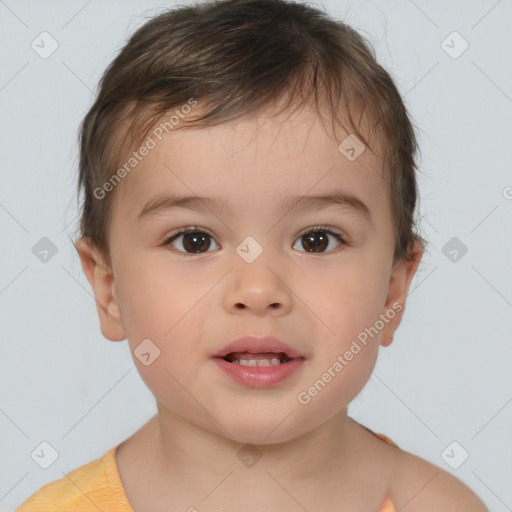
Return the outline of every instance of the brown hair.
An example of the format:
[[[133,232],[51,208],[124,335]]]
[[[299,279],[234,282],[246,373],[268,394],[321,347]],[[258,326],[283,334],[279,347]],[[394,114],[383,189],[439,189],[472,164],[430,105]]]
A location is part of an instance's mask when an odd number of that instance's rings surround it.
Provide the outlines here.
[[[110,263],[108,231],[113,192],[103,185],[113,179],[127,148],[137,148],[160,119],[171,110],[191,103],[191,98],[203,103],[205,114],[185,124],[195,127],[219,124],[269,106],[279,98],[288,98],[284,111],[294,102],[299,106],[305,104],[313,93],[319,113],[319,97],[325,100],[332,117],[333,129],[338,124],[343,126],[343,113],[347,111],[352,132],[372,150],[369,141],[357,130],[364,125],[352,122],[356,112],[372,134],[371,122],[377,132],[383,165],[382,177],[387,181],[395,232],[394,262],[412,256],[411,249],[416,240],[427,243],[415,230],[414,214],[418,193],[415,174],[417,143],[409,116],[391,76],[377,62],[370,43],[344,22],[335,20],[311,6],[284,0],[217,0],[170,9],[149,20],[134,33],[105,71],[100,81],[97,98],[82,122],[79,137],[80,152],[78,193],[83,188],[84,198],[80,224],[81,236],[90,238]],[[103,197],[98,197],[97,190],[103,190]]]

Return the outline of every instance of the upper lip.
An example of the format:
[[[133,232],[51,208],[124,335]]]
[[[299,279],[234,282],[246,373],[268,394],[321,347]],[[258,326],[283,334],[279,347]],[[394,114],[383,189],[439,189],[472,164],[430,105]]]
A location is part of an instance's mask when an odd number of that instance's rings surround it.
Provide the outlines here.
[[[239,338],[230,343],[214,354],[214,357],[218,357],[223,358],[230,353],[235,352],[246,352],[255,354],[266,353],[284,353],[290,358],[296,358],[303,357],[298,351],[276,338],[271,336],[258,337],[254,336],[247,336],[245,337]]]

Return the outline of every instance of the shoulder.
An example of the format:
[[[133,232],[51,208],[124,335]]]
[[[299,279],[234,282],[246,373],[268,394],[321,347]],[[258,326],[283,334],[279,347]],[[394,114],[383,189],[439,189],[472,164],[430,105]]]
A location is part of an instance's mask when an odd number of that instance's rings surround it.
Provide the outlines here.
[[[51,512],[75,510],[89,510],[92,503],[101,504],[102,498],[111,488],[105,470],[105,465],[110,451],[102,457],[81,466],[71,471],[62,478],[46,484],[28,498],[17,508],[15,512]]]
[[[391,498],[397,510],[407,507],[412,512],[430,512],[434,510],[441,512],[489,512],[486,506],[480,499],[467,485],[447,471],[413,454],[400,450],[395,468],[391,492]]]
[[[67,478],[71,476],[70,475],[46,484],[24,501],[16,510],[16,512],[33,512],[37,511],[44,512],[70,510],[69,507],[74,506],[79,498],[77,491],[79,492],[77,487],[73,485],[72,481]]]
[[[42,512],[59,511],[64,510],[75,503],[76,499],[76,489],[66,477],[61,478],[63,479],[56,480],[46,484],[36,491],[17,508],[15,512],[33,512],[38,511]]]

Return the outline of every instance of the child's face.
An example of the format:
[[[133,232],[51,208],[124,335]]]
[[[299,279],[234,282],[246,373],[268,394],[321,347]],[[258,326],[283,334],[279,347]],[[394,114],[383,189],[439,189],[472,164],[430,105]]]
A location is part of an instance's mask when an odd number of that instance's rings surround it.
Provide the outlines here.
[[[98,266],[93,276],[82,245],[81,259],[99,301],[109,313],[98,307],[103,335],[112,340],[128,339],[132,352],[138,355],[141,341],[152,340],[143,350],[150,356],[133,357],[139,373],[158,401],[159,412],[169,420],[178,415],[202,427],[242,442],[271,443],[292,439],[315,428],[345,408],[365,385],[376,361],[379,344],[389,344],[400,321],[407,290],[419,262],[392,265],[394,234],[389,201],[378,158],[367,149],[353,162],[343,154],[312,111],[302,110],[290,117],[288,112],[274,119],[247,118],[214,127],[174,131],[158,142],[128,175],[114,198],[109,242],[114,275]],[[293,373],[273,386],[258,388],[238,382],[222,370],[212,356],[235,339],[247,335],[272,335],[295,349],[303,358]],[[368,207],[369,216],[346,204],[319,205],[287,213],[283,208],[288,198],[341,193],[355,196]],[[159,197],[184,195],[210,199],[193,203],[196,209],[182,208],[164,209],[140,217],[142,209]],[[165,246],[166,242],[179,228],[195,226],[204,238],[182,235]],[[341,245],[325,228],[340,233],[349,245]],[[153,358],[158,349],[161,354],[147,366],[140,361]],[[226,209],[216,208],[219,200],[226,204]]]

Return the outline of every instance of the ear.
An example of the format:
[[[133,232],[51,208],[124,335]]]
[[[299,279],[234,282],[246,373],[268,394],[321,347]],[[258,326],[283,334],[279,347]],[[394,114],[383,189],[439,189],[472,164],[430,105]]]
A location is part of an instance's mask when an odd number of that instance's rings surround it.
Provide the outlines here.
[[[412,279],[416,272],[424,252],[424,245],[419,241],[415,241],[413,249],[411,259],[406,259],[396,262],[393,268],[389,284],[385,307],[385,311],[391,310],[395,312],[395,316],[386,323],[382,333],[380,344],[383,346],[389,346],[393,340],[394,334],[401,322],[405,307],[407,295]]]
[[[115,289],[114,275],[111,269],[111,265],[105,261],[105,259],[97,247],[93,244],[89,238],[81,238],[76,241],[75,247],[79,255],[84,272],[93,290],[100,322],[101,330],[104,336],[111,341],[120,341],[126,339],[126,332],[123,324],[121,312]]]

